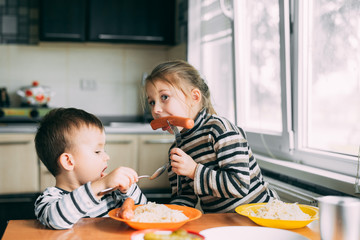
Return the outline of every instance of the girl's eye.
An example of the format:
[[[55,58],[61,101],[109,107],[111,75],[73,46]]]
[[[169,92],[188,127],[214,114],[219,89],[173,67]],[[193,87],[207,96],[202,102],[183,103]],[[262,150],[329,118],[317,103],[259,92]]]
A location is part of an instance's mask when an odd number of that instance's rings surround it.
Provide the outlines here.
[[[167,100],[169,97],[166,95],[162,95],[161,98],[163,100]]]
[[[95,151],[96,154],[100,154],[102,152],[100,151]]]
[[[150,101],[147,103],[151,106],[155,105],[155,101]]]

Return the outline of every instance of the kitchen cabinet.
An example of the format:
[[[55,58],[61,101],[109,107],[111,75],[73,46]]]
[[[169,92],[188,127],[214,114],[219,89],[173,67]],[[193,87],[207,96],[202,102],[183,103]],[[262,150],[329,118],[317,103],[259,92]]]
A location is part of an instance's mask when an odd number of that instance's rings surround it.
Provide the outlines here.
[[[86,0],[40,0],[40,40],[45,41],[86,41]]]
[[[130,134],[129,135],[123,134],[107,134],[106,139],[107,137],[105,148],[110,157],[108,164],[108,168],[107,173],[119,166],[124,166],[132,168],[137,171],[138,175],[151,175],[158,168],[168,161],[168,151],[174,139],[173,135],[167,134],[142,134],[138,135]],[[158,178],[153,180],[144,179],[139,181],[138,184],[142,189],[164,189],[170,187],[166,172]]]
[[[40,177],[39,175],[40,181],[40,192],[42,192],[48,187],[50,187],[55,186],[56,182],[55,178],[47,169],[43,163],[39,160],[39,165]]]
[[[45,41],[84,41],[107,42],[137,43],[174,44],[175,40],[175,24],[176,0],[105,0],[40,0],[40,40]]]
[[[18,134],[9,133],[5,134],[0,134],[0,194],[6,194],[29,193],[38,192],[39,188],[39,175],[38,162],[34,142],[34,134]]]
[[[150,175],[155,172],[158,168],[167,163],[168,159],[168,152],[171,145],[174,141],[174,136],[169,134],[164,134],[160,135],[139,135],[139,145],[138,160],[139,164],[138,169],[138,174],[141,175],[148,174]],[[143,189],[161,189],[170,188],[167,172],[164,172],[161,176],[153,180],[139,180],[139,186]]]
[[[173,44],[175,39],[174,35],[175,29],[175,0],[134,0],[130,1],[126,0],[109,0],[105,1],[101,0],[89,0],[89,40],[94,41],[125,42],[150,43]]]
[[[113,134],[106,134],[106,141],[105,150],[110,157],[110,159],[108,162],[108,166],[107,173],[118,167],[123,166],[132,168],[136,170],[138,166],[137,158],[138,146],[137,135]]]

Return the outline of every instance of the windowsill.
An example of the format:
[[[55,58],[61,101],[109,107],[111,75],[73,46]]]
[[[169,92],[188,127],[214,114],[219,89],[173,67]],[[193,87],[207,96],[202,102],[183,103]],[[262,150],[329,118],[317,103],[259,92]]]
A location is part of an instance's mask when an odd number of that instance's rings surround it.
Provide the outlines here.
[[[332,172],[308,166],[296,163],[273,159],[263,156],[264,155],[255,154],[258,162],[261,168],[270,171],[282,174],[299,180],[331,189],[340,192],[358,197],[360,196],[360,194],[355,194],[355,178],[337,173]]]

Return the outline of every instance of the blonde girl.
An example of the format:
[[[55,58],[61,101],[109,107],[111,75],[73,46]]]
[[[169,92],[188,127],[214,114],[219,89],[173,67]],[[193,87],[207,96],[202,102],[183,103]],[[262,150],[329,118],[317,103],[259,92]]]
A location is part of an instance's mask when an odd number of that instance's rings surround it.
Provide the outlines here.
[[[177,60],[162,63],[155,67],[151,74],[146,78],[145,87],[147,101],[154,119],[169,116],[179,116],[193,119],[196,125],[191,129],[184,129],[180,128],[182,143],[178,146],[172,145],[169,151],[169,158],[171,165],[168,170],[168,175],[172,191],[171,203],[194,207],[200,199],[200,206],[205,213],[218,212],[233,212],[236,207],[242,204],[267,202],[278,195],[268,188],[268,183],[264,181],[259,167],[249,145],[244,131],[226,119],[217,115],[210,100],[210,92],[206,83],[200,76],[198,71],[191,65],[185,61]],[[177,186],[177,175],[181,176],[181,183],[182,189],[181,194],[177,194],[179,190]],[[170,128],[162,128],[166,131],[172,132]]]

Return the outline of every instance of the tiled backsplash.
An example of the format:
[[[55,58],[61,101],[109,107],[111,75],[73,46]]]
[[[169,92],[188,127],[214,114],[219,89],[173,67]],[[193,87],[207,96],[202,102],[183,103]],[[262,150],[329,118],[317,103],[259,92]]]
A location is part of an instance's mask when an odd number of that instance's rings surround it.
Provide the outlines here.
[[[114,116],[112,115],[133,116],[142,115],[141,96],[141,80],[144,72],[150,72],[158,63],[170,59],[186,59],[186,47],[182,46],[171,47],[163,46],[146,45],[79,43],[41,43],[37,45],[0,45],[0,87],[6,87],[10,96],[11,106],[16,107],[20,105],[20,99],[15,93],[20,87],[30,85],[35,79],[41,84],[49,87],[56,93],[50,103],[48,107],[78,107],[99,115]]]

